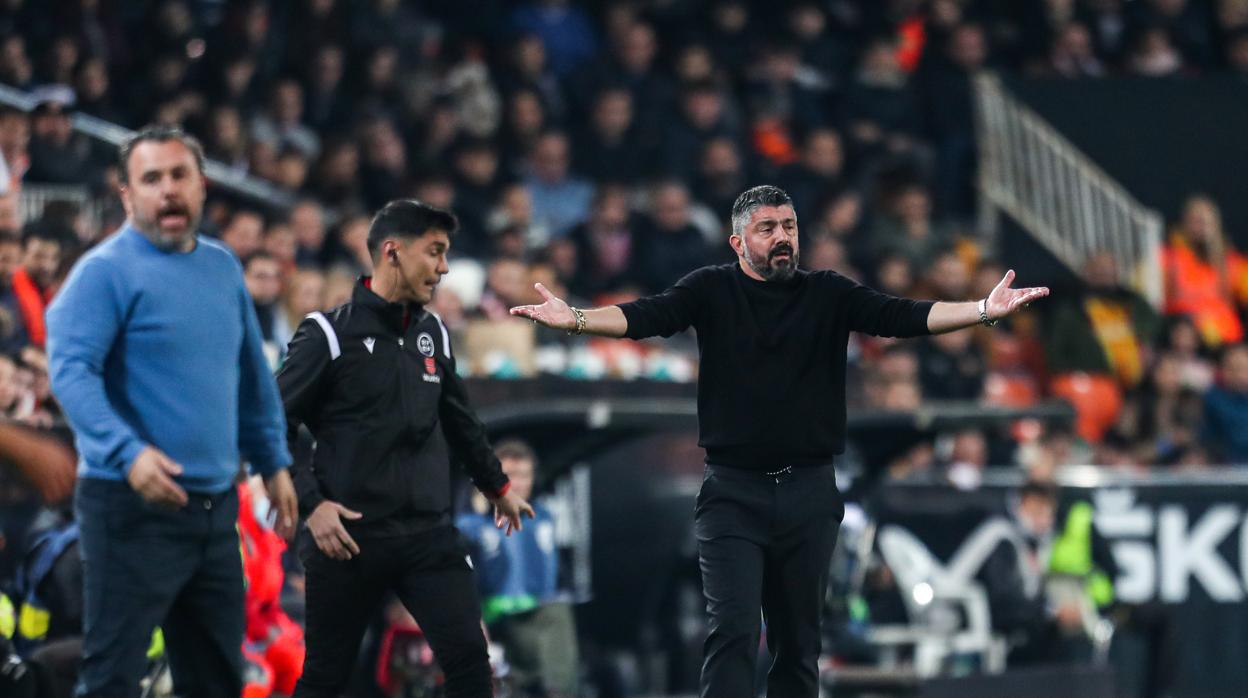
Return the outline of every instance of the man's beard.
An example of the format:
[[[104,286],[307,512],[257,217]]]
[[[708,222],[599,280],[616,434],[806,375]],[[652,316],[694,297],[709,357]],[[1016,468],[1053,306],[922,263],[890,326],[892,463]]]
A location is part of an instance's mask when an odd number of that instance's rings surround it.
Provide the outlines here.
[[[194,246],[195,233],[200,223],[201,217],[193,217],[188,207],[180,205],[161,207],[154,218],[144,219],[135,214],[134,219],[135,227],[157,248],[165,252],[188,251]],[[185,216],[187,220],[187,226],[185,234],[164,232],[160,224],[160,217],[171,214],[180,214]]]
[[[169,252],[182,251],[188,251],[193,244],[194,234],[194,228],[186,235],[163,232],[159,226],[148,229],[140,227],[140,230],[154,246],[163,251]]]
[[[789,243],[782,242],[775,245],[767,254],[766,258],[757,257],[749,247],[745,247],[745,259],[748,266],[757,274],[767,281],[787,281],[794,276],[798,267],[798,254]],[[779,252],[787,252],[789,255],[787,259],[776,260],[775,258]]]

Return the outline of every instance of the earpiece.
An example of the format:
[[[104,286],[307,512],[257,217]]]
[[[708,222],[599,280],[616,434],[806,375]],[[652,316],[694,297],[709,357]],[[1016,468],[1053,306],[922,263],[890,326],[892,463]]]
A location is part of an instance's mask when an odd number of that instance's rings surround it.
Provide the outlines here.
[[[392,248],[389,251],[389,257],[396,263],[398,263],[397,255],[397,251]]]

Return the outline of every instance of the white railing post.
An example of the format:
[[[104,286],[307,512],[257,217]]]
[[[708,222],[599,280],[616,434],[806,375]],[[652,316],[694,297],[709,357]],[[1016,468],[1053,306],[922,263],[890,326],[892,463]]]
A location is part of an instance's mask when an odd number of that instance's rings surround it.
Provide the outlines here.
[[[1161,264],[1163,221],[1158,213],[1139,202],[1082,152],[1031,109],[1009,94],[995,75],[985,72],[976,77],[977,136],[980,155],[980,226],[989,239],[1001,211],[1009,215],[1073,272],[1080,273],[1088,256],[1105,250],[1114,256],[1120,277],[1157,307],[1162,303],[1164,291]]]
[[[208,159],[205,163],[205,174],[211,184],[283,212],[293,206],[295,199],[293,195],[270,182],[251,175],[240,174],[225,164]],[[75,113],[71,119],[74,130],[115,146],[119,146],[132,136],[135,132],[123,127],[83,113]],[[7,85],[0,84],[0,104],[30,112],[36,105],[35,100],[30,94]]]

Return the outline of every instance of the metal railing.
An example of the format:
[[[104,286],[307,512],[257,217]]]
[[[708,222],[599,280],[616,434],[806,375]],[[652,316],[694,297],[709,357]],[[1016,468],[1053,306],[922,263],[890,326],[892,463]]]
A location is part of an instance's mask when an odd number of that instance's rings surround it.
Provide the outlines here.
[[[1163,220],[1159,213],[1142,204],[1034,111],[1009,94],[995,74],[983,73],[976,77],[977,131],[979,148],[980,222],[982,229],[993,231],[998,213],[1004,211],[1069,268],[1079,274],[1090,254],[1109,251],[1118,263],[1119,278],[1157,306],[1163,298],[1161,255]]]
[[[43,213],[46,204],[52,201],[63,201],[72,203],[78,207],[79,213],[89,224],[92,230],[98,229],[102,220],[104,211],[109,202],[106,198],[93,196],[89,187],[72,185],[26,184],[21,187],[18,206],[21,222],[26,223],[39,218]]]
[[[218,161],[206,160],[205,165],[205,174],[210,184],[278,211],[287,212],[294,203],[294,196],[269,182],[237,171]],[[88,136],[118,147],[133,135],[134,131],[96,117],[81,113],[73,113],[72,124],[75,130]],[[7,85],[0,84],[0,104],[29,112],[36,106],[35,99],[30,94]]]

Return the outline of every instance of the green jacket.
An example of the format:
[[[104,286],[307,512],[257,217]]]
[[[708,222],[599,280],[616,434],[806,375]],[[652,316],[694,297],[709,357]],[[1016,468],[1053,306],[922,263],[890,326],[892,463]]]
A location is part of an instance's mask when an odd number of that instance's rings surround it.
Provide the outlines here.
[[[1162,326],[1160,317],[1147,301],[1133,292],[1123,290],[1119,291],[1087,291],[1073,300],[1058,305],[1051,318],[1045,338],[1045,350],[1051,373],[1081,372],[1108,374],[1113,373],[1108,357],[1096,335],[1085,305],[1086,299],[1098,297],[1106,301],[1122,303],[1128,306],[1135,336],[1141,347],[1150,345],[1159,334]]]
[[[1093,602],[1100,609],[1113,603],[1115,593],[1112,579],[1093,562],[1093,508],[1088,502],[1078,502],[1071,507],[1066,517],[1064,529],[1054,542],[1050,558],[1049,571],[1053,573],[1071,575],[1084,578],[1086,591]]]

